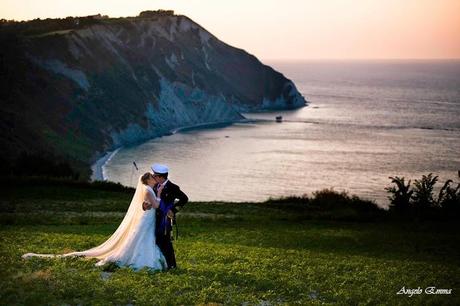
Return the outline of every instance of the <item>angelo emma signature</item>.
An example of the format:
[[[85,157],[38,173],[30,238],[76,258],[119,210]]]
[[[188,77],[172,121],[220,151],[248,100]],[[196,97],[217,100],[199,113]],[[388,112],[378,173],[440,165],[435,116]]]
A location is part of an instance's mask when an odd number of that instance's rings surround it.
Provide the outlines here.
[[[409,297],[411,297],[415,294],[423,294],[421,293],[430,294],[452,294],[452,289],[438,288],[434,286],[430,286],[425,288],[424,291],[421,287],[415,288],[405,288],[405,286],[404,286],[395,294],[402,294],[409,295]]]

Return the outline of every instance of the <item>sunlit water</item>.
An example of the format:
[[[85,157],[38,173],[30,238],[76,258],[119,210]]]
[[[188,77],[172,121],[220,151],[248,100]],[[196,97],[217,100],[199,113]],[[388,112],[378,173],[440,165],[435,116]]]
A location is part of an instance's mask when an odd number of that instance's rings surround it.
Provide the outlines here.
[[[338,191],[344,190],[368,199],[372,199],[384,206],[388,203],[384,187],[389,185],[388,177],[396,175],[414,179],[432,172],[444,180],[448,178],[457,179],[457,172],[460,168],[460,61],[430,61],[386,62],[275,62],[269,64],[295,82],[298,88],[310,102],[309,106],[298,110],[268,113],[245,114],[247,118],[268,119],[249,123],[241,123],[219,128],[191,130],[152,140],[135,147],[121,149],[104,167],[108,179],[134,186],[137,175],[148,170],[152,162],[166,163],[171,169],[171,178],[195,201],[263,201],[270,197],[310,194],[314,191],[332,187]],[[273,118],[279,114],[283,116],[284,122],[276,123]],[[133,170],[133,160],[140,167],[139,171]]]

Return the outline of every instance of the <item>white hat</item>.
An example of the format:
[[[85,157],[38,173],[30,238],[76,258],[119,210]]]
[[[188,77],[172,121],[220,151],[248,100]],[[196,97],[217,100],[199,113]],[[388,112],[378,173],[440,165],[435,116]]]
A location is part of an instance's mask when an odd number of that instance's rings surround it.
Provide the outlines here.
[[[158,164],[153,164],[151,167],[151,168],[154,173],[161,174],[165,174],[169,172],[169,170],[167,166],[166,165]]]

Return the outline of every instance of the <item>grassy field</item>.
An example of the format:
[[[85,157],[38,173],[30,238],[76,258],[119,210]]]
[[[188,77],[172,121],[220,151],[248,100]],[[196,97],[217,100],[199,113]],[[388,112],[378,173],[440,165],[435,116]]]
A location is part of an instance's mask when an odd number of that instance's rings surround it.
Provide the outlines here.
[[[25,252],[58,253],[87,249],[101,243],[114,231],[121,220],[131,197],[131,191],[74,185],[44,184],[24,184],[20,187],[14,185],[2,187],[0,219],[0,300],[3,305],[29,304],[136,305],[214,304],[265,305],[283,304],[399,305],[460,305],[460,266],[458,224],[437,221],[407,222],[378,217],[371,221],[349,208],[328,208],[304,209],[288,200],[270,203],[189,203],[178,217],[180,234],[175,244],[179,269],[168,272],[134,271],[113,266],[94,267],[95,261],[75,258],[59,259],[20,259]],[[453,289],[451,295],[416,294],[412,296],[395,294],[403,287],[407,288],[430,287]]]

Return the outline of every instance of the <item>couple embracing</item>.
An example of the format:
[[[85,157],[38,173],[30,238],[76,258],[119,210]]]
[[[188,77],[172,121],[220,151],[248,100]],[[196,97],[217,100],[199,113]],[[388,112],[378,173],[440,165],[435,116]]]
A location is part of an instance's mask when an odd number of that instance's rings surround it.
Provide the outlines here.
[[[175,255],[171,239],[172,226],[175,221],[175,215],[180,207],[188,203],[188,197],[180,188],[168,179],[168,166],[155,164],[151,166],[153,173],[147,172],[139,178],[136,190],[124,219],[110,238],[100,245],[88,250],[69,253],[60,255],[27,253],[22,256],[23,258],[38,257],[61,257],[80,256],[99,259],[96,265],[101,266],[112,261],[120,266],[128,266],[137,270],[145,267],[156,270],[164,270],[176,268]]]

